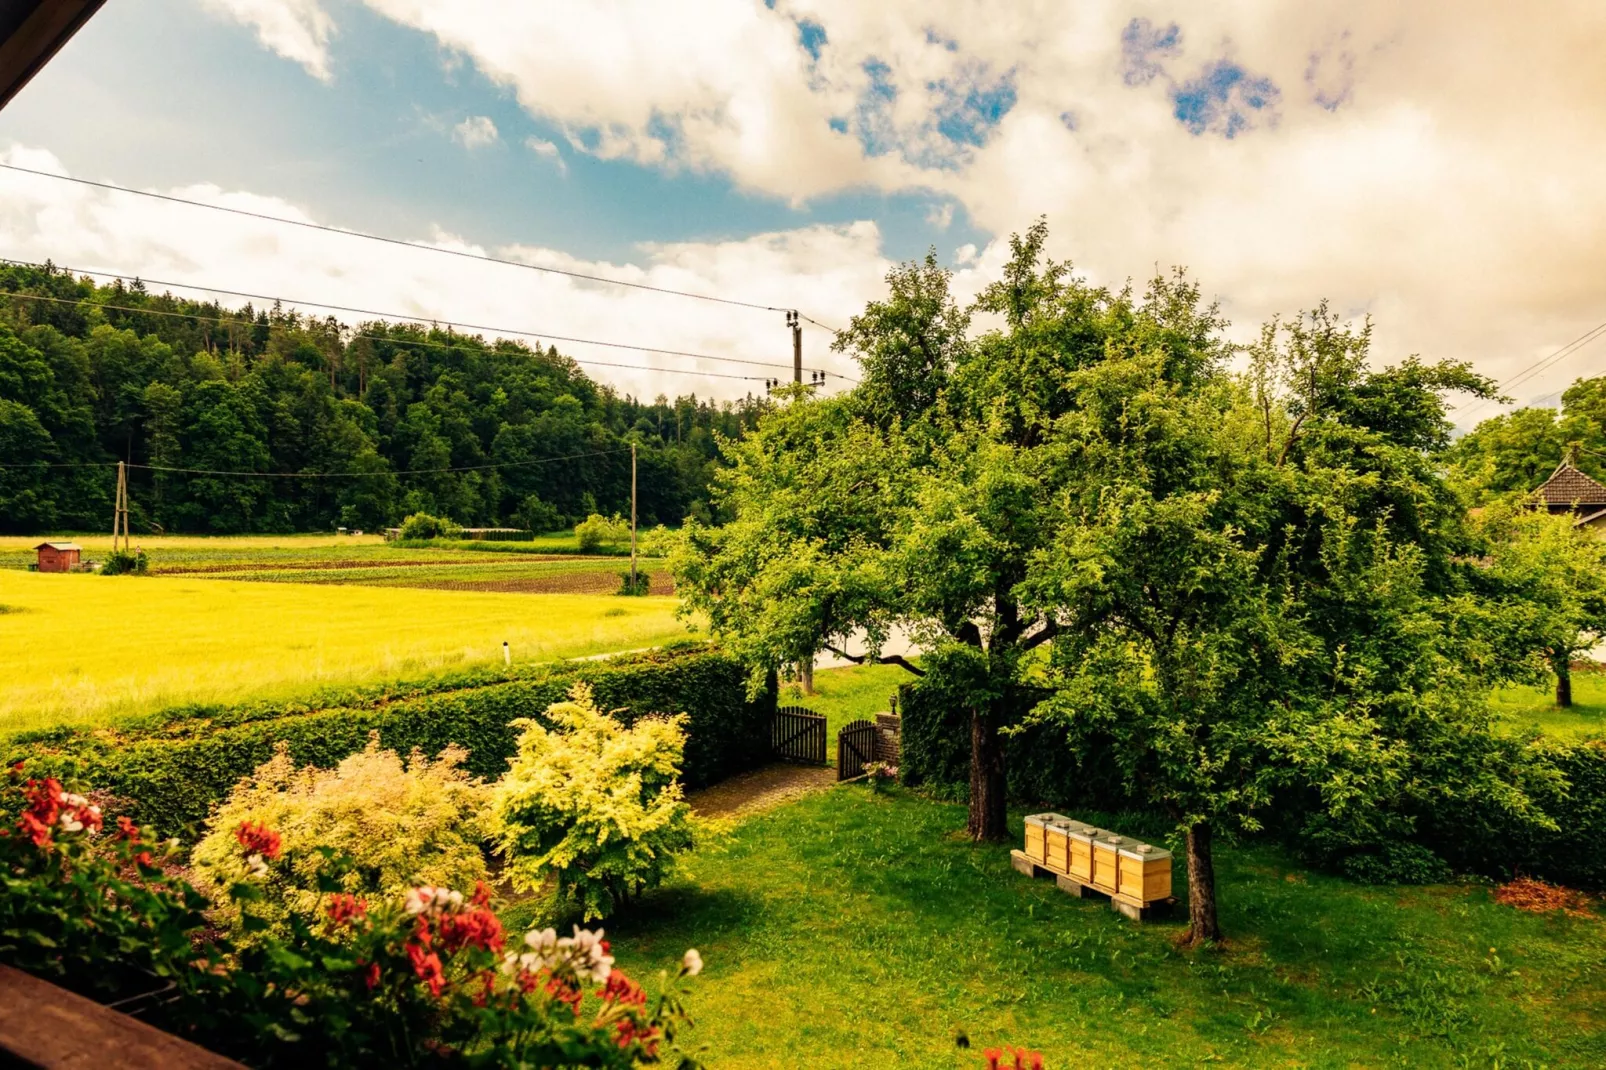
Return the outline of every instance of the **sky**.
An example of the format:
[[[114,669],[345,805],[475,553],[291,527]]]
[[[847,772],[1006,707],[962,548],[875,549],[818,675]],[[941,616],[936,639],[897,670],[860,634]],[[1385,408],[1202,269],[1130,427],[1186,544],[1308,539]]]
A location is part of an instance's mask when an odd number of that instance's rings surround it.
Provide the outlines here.
[[[1328,302],[1345,317],[1374,321],[1374,361],[1461,359],[1503,382],[1606,320],[1606,6],[1595,0],[1551,0],[1541,8],[1487,0],[1222,0],[1210,5],[1142,0],[963,2],[956,0],[592,0],[127,0],[107,5],[0,115],[0,162],[529,263],[791,309],[837,328],[883,291],[887,269],[932,247],[967,295],[997,276],[1011,234],[1046,216],[1052,254],[1111,287],[1185,266],[1248,341],[1263,321]],[[737,397],[786,372],[792,346],[782,313],[674,297],[212,212],[0,170],[0,256],[276,296],[445,321],[768,362],[772,368],[566,342],[558,346],[625,393]],[[1510,389],[1520,401],[1550,404],[1573,378],[1606,370],[1606,337]],[[804,324],[805,364],[841,390],[855,366],[819,325]]]

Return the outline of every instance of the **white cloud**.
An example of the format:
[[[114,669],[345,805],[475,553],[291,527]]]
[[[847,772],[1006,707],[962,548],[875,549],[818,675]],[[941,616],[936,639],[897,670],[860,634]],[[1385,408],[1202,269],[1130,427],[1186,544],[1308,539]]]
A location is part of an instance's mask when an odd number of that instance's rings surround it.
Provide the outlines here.
[[[1002,235],[1045,213],[1054,227],[1053,252],[1112,282],[1171,264],[1188,264],[1246,332],[1261,319],[1331,298],[1338,309],[1377,316],[1378,355],[1465,358],[1501,378],[1599,321],[1598,279],[1606,275],[1606,221],[1597,192],[1606,185],[1605,7],[1592,0],[1558,0],[1538,19],[1519,5],[1483,0],[1451,5],[1368,0],[1291,5],[1270,0],[1230,0],[1206,6],[1174,0],[978,3],[961,0],[778,0],[773,9],[747,0],[622,0],[596,5],[503,4],[492,0],[363,0],[373,9],[428,34],[510,89],[529,113],[561,125],[575,150],[657,166],[724,172],[741,187],[798,201],[850,189],[923,190],[954,198],[978,227]],[[1134,17],[1147,18],[1161,40],[1173,22],[1179,30],[1146,77],[1127,78],[1120,39]],[[1277,89],[1272,103],[1256,112],[1243,83],[1212,89],[1207,77],[1223,61]],[[1178,86],[1199,88],[1191,122],[1179,121]],[[1013,104],[995,125],[983,119],[1002,109],[1001,87],[1013,92]],[[1575,364],[1536,386],[1547,391],[1579,369]],[[804,23],[816,52],[802,46]]]
[[[453,127],[453,138],[470,150],[488,146],[496,143],[499,139],[499,133],[493,121],[487,116],[469,116]]]
[[[561,174],[567,174],[567,163],[563,157],[559,146],[554,142],[532,135],[526,138],[524,143],[531,151],[554,162]]]
[[[285,58],[301,64],[314,77],[328,83],[332,78],[329,63],[328,43],[335,30],[335,22],[318,0],[201,0],[203,6],[216,13],[252,27],[263,46]]]
[[[928,206],[925,218],[928,223],[937,229],[945,231],[951,226],[954,218],[955,209],[952,201]]]
[[[531,332],[578,360],[592,377],[640,397],[694,393],[725,398],[764,393],[762,379],[789,375],[792,343],[782,313],[734,307],[482,262],[136,197],[0,170],[0,244],[12,259],[52,260],[68,268],[134,274],[165,283],[196,283],[279,297],[318,313],[313,301],[403,314],[417,320],[479,324]],[[646,245],[633,263],[586,261],[547,247],[519,246],[484,248],[430,226],[398,237],[575,272],[783,307],[795,306],[836,327],[877,294],[888,266],[875,223],[812,227],[730,241]],[[250,192],[197,185],[157,191],[280,217],[325,222],[291,202]],[[830,334],[808,325],[804,329],[805,367],[854,375],[854,362],[829,351]],[[640,344],[771,364],[752,366],[554,340],[554,335]],[[13,145],[0,153],[0,161],[60,175],[68,172],[49,151]],[[224,304],[243,305],[244,299],[223,297]]]

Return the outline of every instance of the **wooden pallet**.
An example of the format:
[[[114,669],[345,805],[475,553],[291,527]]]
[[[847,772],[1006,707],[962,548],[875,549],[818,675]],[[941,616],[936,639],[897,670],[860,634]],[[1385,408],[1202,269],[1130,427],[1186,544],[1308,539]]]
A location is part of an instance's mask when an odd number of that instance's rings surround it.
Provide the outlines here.
[[[1175,897],[1146,902],[1111,893],[1044,866],[1020,850],[1011,850],[1011,864],[1018,872],[1033,878],[1041,876],[1053,878],[1058,888],[1070,895],[1081,898],[1093,895],[1108,898],[1112,909],[1135,921],[1149,920],[1178,902]]]

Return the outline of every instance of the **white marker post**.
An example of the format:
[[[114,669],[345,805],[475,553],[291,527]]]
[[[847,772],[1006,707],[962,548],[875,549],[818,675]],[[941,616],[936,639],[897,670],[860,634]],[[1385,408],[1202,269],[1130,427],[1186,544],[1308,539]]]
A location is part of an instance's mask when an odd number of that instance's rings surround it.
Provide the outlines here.
[[[511,657],[509,643],[506,641],[503,642],[504,665],[511,666]]]

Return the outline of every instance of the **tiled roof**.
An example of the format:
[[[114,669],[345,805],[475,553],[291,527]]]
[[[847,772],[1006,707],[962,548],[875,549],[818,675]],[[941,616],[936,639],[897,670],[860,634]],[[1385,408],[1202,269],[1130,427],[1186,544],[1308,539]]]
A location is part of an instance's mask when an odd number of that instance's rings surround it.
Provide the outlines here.
[[[1606,486],[1585,474],[1570,464],[1563,463],[1537,491],[1549,506],[1571,506],[1575,505],[1606,506]]]
[[[70,542],[44,542],[35,547],[36,550],[47,548],[51,548],[60,551],[81,551],[81,547],[74,543]]]

